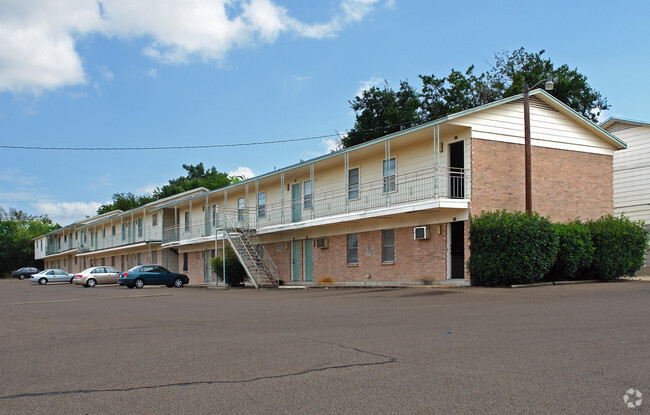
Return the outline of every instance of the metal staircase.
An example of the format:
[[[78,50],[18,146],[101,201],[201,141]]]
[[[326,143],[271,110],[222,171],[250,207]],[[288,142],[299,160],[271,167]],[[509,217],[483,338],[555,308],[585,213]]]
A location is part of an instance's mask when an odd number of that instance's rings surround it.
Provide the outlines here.
[[[220,215],[221,221],[220,227],[223,231],[225,237],[229,242],[240,261],[252,283],[258,288],[273,288],[279,286],[279,271],[259,240],[254,230],[248,226],[245,220],[241,220],[236,223],[225,213]]]

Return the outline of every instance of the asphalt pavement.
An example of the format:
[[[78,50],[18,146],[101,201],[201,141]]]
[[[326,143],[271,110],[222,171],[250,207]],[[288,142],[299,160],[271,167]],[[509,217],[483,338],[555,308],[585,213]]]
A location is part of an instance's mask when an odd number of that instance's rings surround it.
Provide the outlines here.
[[[650,413],[650,282],[638,281],[539,287],[520,289],[464,287],[456,288],[260,290],[250,289],[215,290],[184,288],[149,287],[139,290],[113,286],[86,288],[69,284],[36,285],[27,281],[0,280],[1,344],[0,413],[113,414],[207,414],[211,413],[318,414],[503,414],[528,413],[575,414]],[[630,390],[639,391],[644,398],[636,410],[628,409],[624,396]],[[628,402],[639,402],[635,392],[628,395]]]

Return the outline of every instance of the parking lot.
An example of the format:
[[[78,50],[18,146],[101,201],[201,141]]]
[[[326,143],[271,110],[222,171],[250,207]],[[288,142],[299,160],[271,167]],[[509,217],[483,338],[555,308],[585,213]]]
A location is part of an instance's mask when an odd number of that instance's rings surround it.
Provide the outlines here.
[[[631,387],[645,394],[640,412],[650,412],[650,282],[635,281],[512,289],[488,288],[251,290],[247,289],[218,290],[154,287],[135,290],[114,286],[87,288],[64,283],[41,286],[24,281],[0,280],[1,333],[2,337],[0,413],[335,413],[346,414],[387,413],[630,413],[622,398]]]

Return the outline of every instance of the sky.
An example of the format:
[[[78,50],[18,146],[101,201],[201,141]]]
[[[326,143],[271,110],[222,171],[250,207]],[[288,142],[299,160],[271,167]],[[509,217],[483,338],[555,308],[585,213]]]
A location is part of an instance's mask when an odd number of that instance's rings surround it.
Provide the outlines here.
[[[644,79],[650,64],[650,1],[469,1],[459,2],[401,0],[100,0],[0,0],[0,145],[38,147],[150,147],[220,145],[319,137],[297,142],[206,149],[87,151],[37,150],[0,148],[0,207],[18,209],[34,215],[46,214],[62,226],[95,214],[99,205],[110,202],[114,192],[146,193],[186,173],[182,165],[203,163],[222,172],[251,177],[327,153],[335,148],[337,135],[353,127],[355,117],[348,102],[365,88],[385,82],[397,90],[402,79],[419,88],[418,74],[447,75],[452,68],[463,71],[474,64],[478,73],[489,70],[496,53],[524,47],[529,53],[543,50],[556,66],[566,64],[587,76],[589,84],[606,98],[612,108],[601,115],[601,120],[613,116],[649,122],[650,82]]]

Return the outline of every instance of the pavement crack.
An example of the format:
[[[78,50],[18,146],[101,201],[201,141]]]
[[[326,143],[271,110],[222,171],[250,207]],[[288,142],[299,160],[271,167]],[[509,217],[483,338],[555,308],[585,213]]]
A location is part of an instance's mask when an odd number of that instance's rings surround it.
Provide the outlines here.
[[[25,398],[86,394],[118,392],[128,392],[159,389],[173,387],[185,387],[201,385],[219,385],[242,384],[252,383],[267,380],[272,380],[288,378],[327,371],[353,368],[381,366],[398,362],[396,358],[383,355],[377,353],[339,344],[330,343],[312,339],[304,338],[303,339],[320,343],[327,344],[369,355],[386,359],[381,361],[375,362],[355,363],[327,366],[282,374],[274,375],[261,376],[245,379],[223,380],[214,380],[170,383],[165,384],[117,388],[80,389],[72,390],[40,392],[16,394],[12,395],[0,396],[0,400],[7,400]]]

